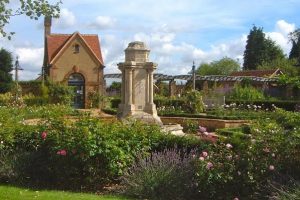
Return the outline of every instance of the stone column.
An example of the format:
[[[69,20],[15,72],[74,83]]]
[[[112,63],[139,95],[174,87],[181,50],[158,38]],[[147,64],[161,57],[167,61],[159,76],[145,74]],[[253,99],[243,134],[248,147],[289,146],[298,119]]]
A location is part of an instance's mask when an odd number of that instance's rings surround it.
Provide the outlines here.
[[[149,91],[148,95],[149,103],[149,104],[153,104],[153,70],[151,70],[153,69],[149,70],[148,77],[149,75],[149,85],[148,83]]]
[[[120,119],[131,117],[151,123],[155,123],[161,125],[162,123],[160,119],[157,115],[156,107],[153,102],[153,72],[156,68],[157,64],[148,61],[148,57],[150,50],[146,48],[145,44],[142,42],[131,42],[125,50],[125,62],[118,64],[119,68],[122,72],[123,76],[122,77],[122,100],[124,97],[124,104],[119,104],[118,117]]]
[[[127,87],[125,91],[126,92],[125,96],[126,98],[125,103],[126,101],[126,105],[131,105],[132,103],[132,69],[130,68],[128,68],[124,71],[127,71],[127,77],[128,75],[127,79],[128,77],[127,81],[128,81],[126,85]]]
[[[120,70],[122,71],[122,75],[121,90],[121,104],[124,105],[125,103],[125,74],[124,69]]]
[[[147,104],[151,103],[149,101],[149,93],[150,95],[149,90],[149,83],[150,85],[149,76],[149,70],[146,70],[147,74],[146,72],[146,89],[145,87],[146,91],[145,95],[146,94],[145,96],[146,100],[146,104]]]

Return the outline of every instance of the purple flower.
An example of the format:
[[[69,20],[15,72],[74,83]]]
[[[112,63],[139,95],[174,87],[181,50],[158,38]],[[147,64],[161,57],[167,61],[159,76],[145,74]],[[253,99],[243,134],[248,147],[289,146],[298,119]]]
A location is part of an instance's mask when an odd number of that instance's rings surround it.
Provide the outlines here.
[[[210,162],[208,162],[206,167],[209,171],[212,167],[213,169],[213,164]]]
[[[205,127],[199,126],[199,132],[203,133],[208,131],[207,130]]]

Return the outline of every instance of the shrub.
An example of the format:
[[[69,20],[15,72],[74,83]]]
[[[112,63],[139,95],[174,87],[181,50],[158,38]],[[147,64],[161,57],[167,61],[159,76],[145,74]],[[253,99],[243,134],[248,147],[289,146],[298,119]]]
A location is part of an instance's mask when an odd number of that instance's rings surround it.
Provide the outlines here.
[[[191,199],[196,192],[196,186],[193,181],[195,172],[194,164],[195,156],[193,152],[188,153],[179,151],[178,149],[167,149],[162,152],[153,152],[149,157],[145,158],[141,155],[125,174],[122,179],[122,184],[125,188],[125,193],[130,196],[145,199],[166,199],[164,200],[173,199]]]
[[[73,114],[66,109],[64,109],[60,106],[34,108],[11,109],[0,107],[0,139],[6,147],[1,146],[0,152],[17,158],[3,167],[3,170],[11,168],[12,172],[8,177],[4,174],[0,174],[0,177],[11,182],[15,180],[58,188],[78,189],[82,186],[83,187],[95,188],[102,184],[114,181],[121,175],[134,160],[138,154],[146,155],[151,151],[160,150],[166,147],[173,147],[177,143],[179,148],[192,148],[206,144],[194,138],[184,138],[166,134],[162,134],[160,128],[156,126],[151,126],[138,122],[133,122],[128,124],[124,124],[120,122],[109,123],[105,123],[86,115],[79,115],[79,119],[66,118],[65,114]],[[40,116],[42,119],[36,122],[36,125],[27,125],[23,120],[29,118]]]
[[[262,100],[266,99],[266,98],[263,93],[263,92],[251,86],[245,86],[243,87],[238,84],[236,84],[233,89],[226,97],[232,100],[247,101],[253,101]]]
[[[72,101],[74,94],[73,88],[62,84],[56,83],[50,83],[48,87],[49,89],[49,102],[53,104],[57,104],[58,103],[66,105],[70,105]]]
[[[190,113],[199,113],[203,112],[205,107],[204,106],[204,102],[203,104],[201,93],[199,91],[193,90],[194,91],[187,92],[185,95],[185,103],[184,105]]]

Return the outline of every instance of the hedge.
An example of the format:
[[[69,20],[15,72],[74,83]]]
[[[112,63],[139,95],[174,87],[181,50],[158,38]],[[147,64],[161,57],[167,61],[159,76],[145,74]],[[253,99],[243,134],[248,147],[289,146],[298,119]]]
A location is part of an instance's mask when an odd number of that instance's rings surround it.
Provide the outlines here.
[[[182,107],[184,106],[184,100],[182,99],[154,99],[154,103],[155,103],[157,107],[167,106]],[[121,102],[121,99],[119,98],[113,98],[115,99],[111,99],[111,108],[118,108],[118,106]]]

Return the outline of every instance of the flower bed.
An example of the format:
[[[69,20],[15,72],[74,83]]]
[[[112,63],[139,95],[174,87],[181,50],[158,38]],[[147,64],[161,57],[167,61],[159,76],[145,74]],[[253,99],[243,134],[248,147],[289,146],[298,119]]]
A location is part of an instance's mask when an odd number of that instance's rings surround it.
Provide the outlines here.
[[[119,122],[108,123],[84,114],[79,114],[67,108],[58,107],[49,107],[23,108],[19,109],[4,107],[0,107],[0,182],[5,182],[23,184],[32,184],[55,188],[82,189],[95,190],[110,182],[117,183],[128,175],[134,179],[126,178],[127,182],[124,186],[126,193],[135,197],[163,199],[174,199],[179,196],[183,199],[221,199],[225,197],[229,199],[262,198],[271,192],[267,186],[270,181],[277,181],[278,177],[292,177],[296,180],[300,180],[300,147],[300,114],[277,109],[270,115],[263,116],[263,113],[247,127],[227,130],[221,130],[222,135],[214,143],[206,142],[193,137],[180,137],[166,134],[162,134],[159,127],[136,122],[126,124]],[[37,124],[30,125],[23,123],[25,119],[34,118],[34,116],[43,119]],[[139,183],[133,193],[125,187],[135,183]],[[66,113],[75,114],[76,120],[65,117]],[[163,185],[165,193],[160,192],[159,185]],[[199,131],[206,132],[207,130],[202,127]],[[182,188],[189,194],[183,195]],[[191,125],[191,129],[195,128]]]

